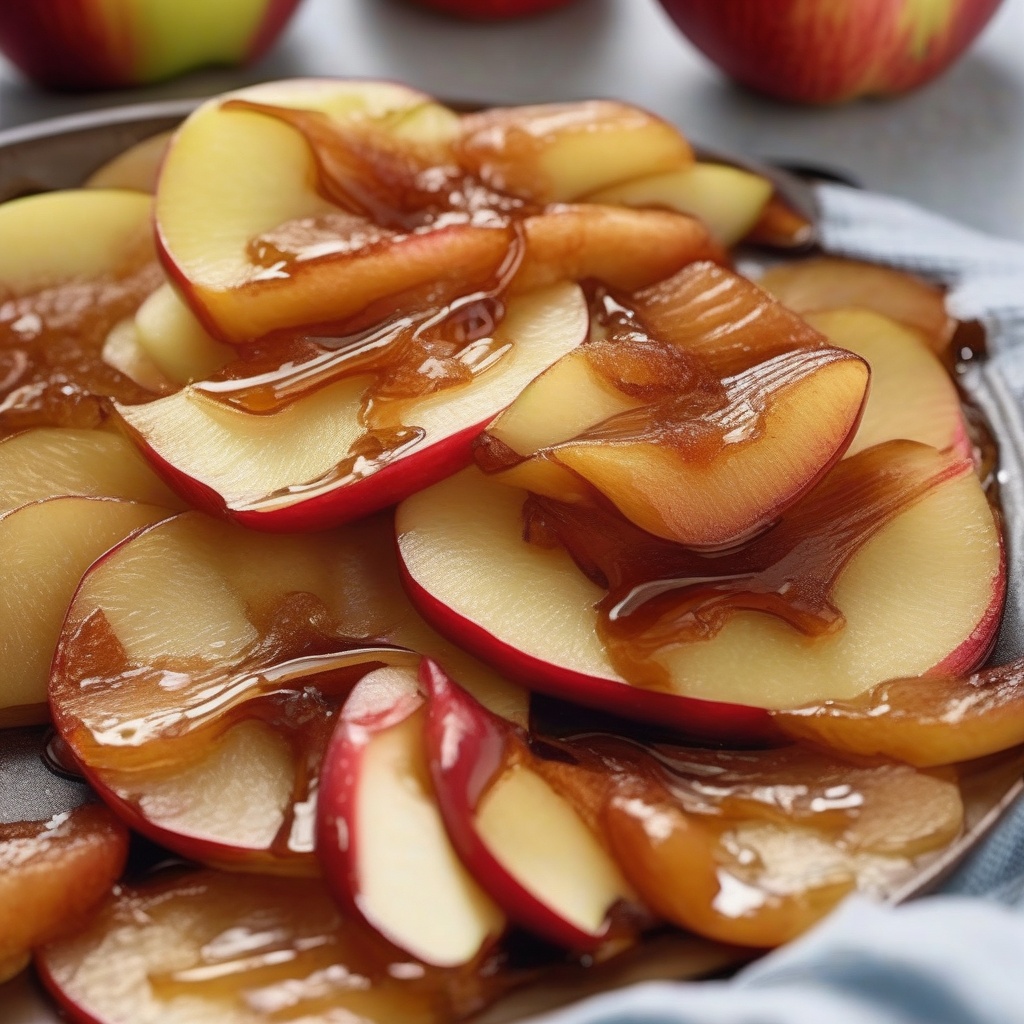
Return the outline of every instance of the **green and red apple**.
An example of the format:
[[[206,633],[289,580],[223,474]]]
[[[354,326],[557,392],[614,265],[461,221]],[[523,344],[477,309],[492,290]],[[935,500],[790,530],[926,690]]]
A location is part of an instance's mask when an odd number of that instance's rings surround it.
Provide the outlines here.
[[[688,39],[730,77],[755,90],[789,101],[823,104],[841,102],[864,96],[885,96],[912,90],[942,73],[967,49],[999,6],[1001,0],[859,0],[855,2],[817,0],[662,0],[663,7]]]
[[[272,45],[301,0],[219,0],[215,3],[173,0],[37,0],[33,3],[5,4],[0,10],[0,50],[30,79],[45,86],[66,89],[116,88],[151,83],[206,65],[238,65],[258,59]]]

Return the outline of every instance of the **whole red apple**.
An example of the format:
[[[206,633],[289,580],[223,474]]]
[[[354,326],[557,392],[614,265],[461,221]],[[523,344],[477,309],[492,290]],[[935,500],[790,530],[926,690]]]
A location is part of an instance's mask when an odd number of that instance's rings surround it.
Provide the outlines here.
[[[1002,1],[996,0],[766,0],[661,0],[663,7],[690,41],[732,78],[753,89],[790,101],[821,104],[841,102],[863,96],[884,96],[911,90],[941,73],[970,45]]]
[[[572,0],[409,0],[416,5],[446,14],[478,20],[498,20],[533,15],[567,5]]]
[[[242,64],[259,58],[272,44],[301,0],[233,0],[229,3],[183,4],[178,0],[34,0],[30,3],[0,3],[0,51],[28,77],[43,86],[64,89],[114,88],[155,82],[202,66]]]

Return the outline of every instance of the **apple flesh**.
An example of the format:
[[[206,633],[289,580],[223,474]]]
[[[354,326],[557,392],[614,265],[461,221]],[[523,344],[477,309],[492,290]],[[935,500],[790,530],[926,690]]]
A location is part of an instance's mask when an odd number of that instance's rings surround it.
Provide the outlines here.
[[[327,881],[335,895],[396,946],[434,966],[453,967],[476,960],[504,931],[505,917],[461,862],[446,831],[431,780],[424,734],[426,712],[415,669],[386,667],[366,675],[348,696],[323,759],[318,807],[317,852]]]
[[[176,0],[121,0],[64,4],[54,0],[12,8],[0,14],[0,49],[28,77],[42,86],[63,89],[117,88],[154,82],[206,65],[235,65],[255,60],[266,51],[287,22],[300,0],[231,0],[184,13]]]
[[[83,572],[101,555],[131,533],[172,514],[165,508],[121,500],[90,497],[56,497],[27,504],[0,517],[0,540],[7,555],[0,567],[0,586],[7,597],[0,611],[0,653],[5,669],[0,691],[0,725],[16,725],[47,721],[47,683],[51,659],[66,611]]]
[[[758,283],[787,307],[802,315],[852,307],[864,308],[888,317],[910,329],[921,333],[934,352],[940,353],[946,350],[956,328],[956,321],[949,316],[941,289],[912,274],[858,261],[833,257],[820,257],[776,265],[761,276]]]
[[[667,681],[667,689],[632,686],[616,671],[598,635],[597,607],[606,591],[580,573],[564,550],[524,542],[521,512],[526,493],[494,483],[472,468],[404,501],[395,518],[405,581],[413,601],[428,621],[482,659],[533,688],[635,718],[668,723],[689,733],[743,741],[766,736],[766,709],[794,707],[820,700],[849,698],[886,679],[937,670],[968,671],[983,658],[991,645],[1004,592],[1005,572],[1000,536],[989,504],[969,465],[906,441],[890,471],[920,474],[934,482],[918,500],[862,540],[833,585],[830,602],[843,614],[845,627],[815,638],[813,645],[796,628],[767,612],[737,610],[710,639],[667,646],[652,657]],[[744,670],[755,650],[759,671]]]
[[[226,1021],[346,1019],[391,1024],[398,1022],[442,1024],[477,1011],[503,989],[503,979],[486,979],[473,970],[441,970],[412,959],[353,918],[342,916],[326,888],[317,880],[255,878],[208,871],[167,871],[139,885],[124,884],[103,904],[88,926],[72,937],[51,943],[38,952],[35,963],[45,984],[69,1018],[81,1024],[121,1024],[177,1020],[197,1024],[222,1024]]]
[[[377,459],[355,457],[361,439],[368,436],[359,411],[371,381],[366,375],[341,379],[269,414],[257,414],[234,408],[193,386],[153,403],[118,408],[123,420],[158,472],[197,506],[228,515],[247,526],[275,531],[322,528],[366,515],[465,465],[471,459],[471,444],[479,429],[516,396],[526,383],[582,341],[587,331],[587,310],[579,288],[566,283],[514,300],[494,336],[497,349],[509,346],[504,356],[467,385],[399,404],[400,421],[423,431],[418,442]]]
[[[137,310],[133,324],[139,348],[155,365],[160,372],[175,384],[182,385],[209,377],[237,357],[237,350],[216,341],[204,328],[188,307],[169,284],[164,284],[150,295]]]
[[[724,247],[731,247],[744,238],[757,222],[774,191],[774,185],[763,176],[729,165],[700,161],[687,168],[666,171],[632,179],[592,193],[585,198],[592,202],[626,205],[631,207],[662,208],[695,216],[707,226],[714,240]]]
[[[437,804],[454,847],[479,884],[520,925],[555,944],[578,950],[596,949],[609,934],[611,910],[632,897],[620,870],[575,808],[546,782],[526,744],[526,733],[484,707],[457,684],[437,664],[426,659],[420,664],[420,683],[426,692],[426,747]]]
[[[787,0],[769,7],[755,0],[724,5],[714,0],[662,0],[663,7],[685,36],[726,74],[748,87],[785,100],[820,104],[844,102],[862,96],[886,96],[916,88],[941,73],[965,51],[999,6],[1000,0],[958,0],[940,5],[891,0],[856,5],[837,11],[832,3]]]
[[[48,821],[0,824],[0,982],[8,980],[28,963],[31,949],[73,932],[84,924],[93,908],[108,896],[124,867],[128,850],[128,832],[103,805],[89,804],[58,815]]]
[[[182,502],[152,471],[131,443],[120,435],[112,432],[53,428],[35,428],[0,440],[0,474],[4,487],[0,502],[0,515],[26,504],[54,497],[69,496],[118,498],[176,510],[182,510]]]
[[[972,445],[956,387],[948,372],[920,334],[881,314],[862,308],[848,308],[806,314],[807,322],[820,331],[834,344],[857,354],[871,367],[871,388],[857,433],[847,451],[848,457],[876,444],[898,439],[918,441],[940,450],[949,450],[967,458],[971,457]]]

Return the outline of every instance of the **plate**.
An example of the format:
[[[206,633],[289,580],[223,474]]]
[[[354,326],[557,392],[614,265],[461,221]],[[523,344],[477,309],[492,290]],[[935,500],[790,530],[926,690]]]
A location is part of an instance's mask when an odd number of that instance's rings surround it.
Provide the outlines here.
[[[51,120],[0,133],[0,201],[35,192],[76,186],[102,164],[136,142],[177,125],[200,101],[183,100],[121,107]],[[752,952],[677,933],[659,936],[598,970],[571,970],[507,997],[476,1019],[477,1024],[525,1023],[537,1014],[601,992],[648,979],[693,979],[730,972],[751,958]],[[895,882],[886,897],[896,903],[932,891],[981,840],[1024,789],[1024,747],[973,763],[964,775],[965,829],[961,838],[949,848],[919,863],[911,873]],[[0,731],[0,821],[47,817],[80,801],[86,787],[53,776],[40,762],[41,729]],[[971,373],[961,380],[965,393],[986,416],[1000,447],[1000,484],[1009,546],[1024,535],[1024,437],[1019,437],[1013,413],[1000,398],[998,384],[982,373]],[[0,988],[0,1014],[5,1024],[59,1024],[58,1015],[27,972]],[[745,167],[771,178],[782,196],[811,220],[816,220],[817,208],[812,189],[794,175],[728,154],[698,149],[700,155]],[[1009,578],[1008,609],[995,653],[1002,662],[1024,655],[1024,581],[1012,571]]]

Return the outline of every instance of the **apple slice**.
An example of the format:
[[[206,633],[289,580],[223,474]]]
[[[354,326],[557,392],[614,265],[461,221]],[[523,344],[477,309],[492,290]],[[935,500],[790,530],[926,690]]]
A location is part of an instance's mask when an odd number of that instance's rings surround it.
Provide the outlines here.
[[[858,425],[870,375],[865,362],[835,348],[786,353],[722,382],[723,401],[708,407],[706,390],[637,410],[620,413],[571,440],[549,448],[544,454],[572,471],[610,500],[629,520],[650,533],[696,549],[719,549],[739,543],[767,529],[788,507],[815,484],[847,448]]]
[[[729,165],[698,161],[689,167],[635,178],[587,195],[586,201],[635,207],[658,207],[692,215],[700,219],[709,229],[713,238],[724,247],[731,247],[742,239],[753,227],[774,190],[773,184],[763,176]]]
[[[155,193],[159,170],[173,135],[172,130],[156,134],[131,146],[97,168],[84,182],[84,188],[115,189],[131,190],[151,194]]]
[[[107,190],[70,190],[40,194],[0,204],[0,285],[6,296],[0,321],[4,353],[0,392],[0,431],[47,425],[94,427],[106,418],[111,397],[134,403],[153,395],[105,362],[101,353],[112,327],[134,313],[139,304],[160,283],[161,275],[154,257],[151,227],[151,198],[134,192]]]
[[[452,680],[436,663],[424,658],[418,677],[427,694],[426,747],[435,794],[449,837],[462,860],[477,881],[513,920],[548,941],[577,950],[595,949],[609,934],[610,916],[616,905],[631,898],[617,865],[570,802],[550,787],[537,769],[537,759],[527,747],[527,733],[489,711]]]
[[[874,445],[896,439],[916,440],[940,450],[949,450],[969,459],[972,447],[956,387],[949,373],[919,333],[873,310],[853,307],[807,313],[806,320],[837,345],[857,354],[871,366],[871,388],[860,425],[847,453],[847,457]]]
[[[211,376],[237,357],[237,351],[216,341],[212,338],[169,284],[164,284],[150,295],[137,310],[134,321],[138,343],[143,352],[148,355],[162,373],[177,384],[185,384]]]
[[[101,359],[107,365],[156,397],[173,393],[178,386],[166,376],[146,352],[141,347],[133,318],[128,318],[114,325],[108,334],[101,351]]]
[[[236,408],[195,386],[143,406],[118,407],[123,420],[159,472],[196,505],[231,517],[250,527],[277,531],[319,528],[351,520],[388,505],[469,462],[473,437],[534,377],[582,341],[587,331],[587,309],[578,286],[563,284],[514,300],[495,335],[492,350],[505,355],[465,386],[391,404],[392,418],[404,424],[397,442],[374,438],[361,419],[361,406],[373,380],[365,375],[343,378],[270,413],[256,414]]]
[[[908,875],[913,861],[941,850],[960,835],[965,813],[956,780],[920,772],[904,765],[859,760],[852,762],[797,746],[743,752],[686,747],[647,739],[628,739],[600,730],[582,731],[570,721],[557,722],[555,734],[539,734],[550,757],[539,765],[553,787],[583,808],[612,847],[624,872],[650,907],[671,922],[722,941],[772,947],[801,933],[855,886],[871,893],[890,889]]]
[[[160,481],[130,442],[120,435],[106,431],[47,428],[36,428],[0,440],[0,475],[4,488],[0,501],[0,513],[7,512],[27,503],[57,496],[87,496],[120,498],[180,511],[182,501]]]
[[[68,614],[51,675],[50,696],[56,724],[93,785],[128,824],[184,856],[225,867],[296,873],[314,871],[312,819],[319,763],[334,713],[357,678],[383,662],[403,657],[396,646],[426,651],[456,671],[489,707],[517,722],[526,722],[526,696],[441,640],[410,609],[397,579],[390,518],[366,521],[339,533],[297,537],[256,535],[192,511],[140,533],[102,558],[84,578]]]
[[[937,670],[968,671],[989,651],[1006,582],[1001,541],[991,508],[969,465],[907,441],[891,450],[875,449],[838,465],[850,474],[850,498],[872,480],[919,479],[924,487],[893,516],[853,533],[857,543],[831,587],[830,602],[845,624],[813,640],[775,614],[736,607],[709,639],[672,644],[669,633],[643,663],[653,674],[645,687],[625,684],[598,635],[598,612],[606,591],[581,573],[562,549],[523,541],[523,492],[495,484],[472,468],[404,501],[396,519],[405,582],[415,605],[434,626],[515,680],[568,699],[722,739],[764,736],[768,724],[763,709],[795,707],[821,699],[853,697],[885,679]],[[715,560],[689,555],[703,570],[684,573],[692,581],[721,572]],[[875,468],[856,486],[857,460],[869,458]],[[812,492],[781,521],[796,516],[817,492]],[[840,476],[833,488],[837,502],[847,492]],[[755,656],[759,672],[745,668]],[[822,549],[834,551],[835,536]]]
[[[27,965],[32,948],[70,933],[86,922],[89,913],[109,893],[124,868],[128,850],[128,832],[103,805],[87,804],[46,821],[0,824],[0,984]]]
[[[172,1021],[194,1024],[218,1024],[278,1020],[359,1021],[383,1023],[445,1024],[478,1011],[510,984],[506,976],[489,977],[475,970],[443,970],[412,960],[353,918],[342,917],[325,886],[316,880],[258,878],[207,871],[166,871],[140,884],[120,886],[80,934],[45,946],[35,961],[44,982],[69,1018],[82,1024],[153,1024]]]
[[[414,669],[381,668],[363,678],[347,699],[324,757],[318,806],[317,851],[325,876],[335,895],[398,947],[434,966],[452,967],[476,960],[504,931],[504,917],[459,860],[447,835],[431,781],[424,735],[427,709]]]
[[[719,376],[734,375],[774,356],[800,349],[814,349],[827,345],[827,340],[801,318],[752,282],[713,262],[699,261],[687,266],[671,277],[647,287],[630,297],[629,305],[649,333],[656,337],[670,339],[674,345],[707,361]]]
[[[613,101],[582,102],[506,108],[493,108],[463,116],[461,134],[455,144],[455,155],[463,167],[498,192],[509,193],[539,203],[572,202],[601,189],[643,176],[688,167],[693,163],[692,148],[674,126],[637,107]]]
[[[302,133],[268,110],[280,109],[305,112],[304,122],[322,129],[387,133],[392,120],[430,101],[426,95],[395,84],[310,79],[267,83],[211,100],[193,113],[174,137],[160,174],[156,205],[158,244],[167,270],[209,330],[226,341],[244,342],[279,328],[344,320],[369,304],[419,286],[446,282],[450,289],[488,280],[503,261],[508,239],[503,227],[464,223],[399,234],[331,203],[317,192],[318,171],[313,152]]]
[[[895,679],[884,682],[851,699],[820,702],[773,714],[777,724],[791,736],[859,756],[881,756],[901,760],[920,767],[931,767],[979,758],[1024,743],[1024,682],[1020,660],[1007,665],[981,669],[970,675],[935,674],[919,678]]]
[[[947,313],[942,290],[912,274],[858,261],[833,257],[818,257],[813,259],[780,264],[768,270],[759,280],[759,284],[790,308],[799,313],[808,313],[847,307],[861,307],[875,311],[923,334],[934,351],[941,352],[947,348],[957,324]]]
[[[47,721],[47,682],[50,663],[65,614],[82,574],[99,556],[131,533],[171,514],[166,508],[120,500],[89,497],[57,497],[25,505],[0,517],[0,543],[7,555],[0,566],[0,586],[6,597],[0,609],[0,658],[5,669],[0,690],[0,725],[15,725]]]

